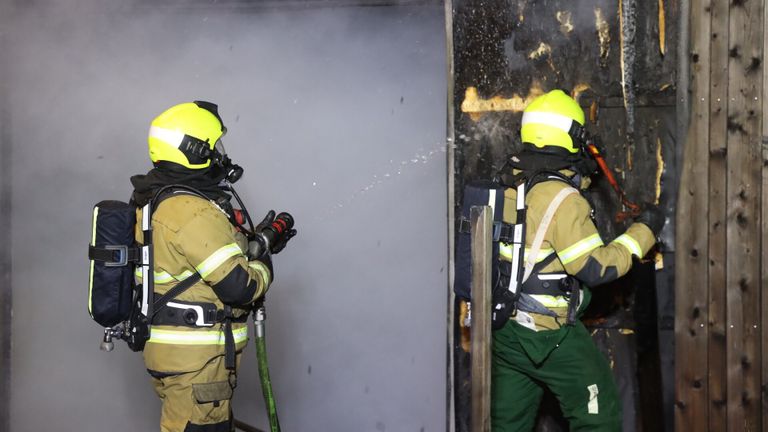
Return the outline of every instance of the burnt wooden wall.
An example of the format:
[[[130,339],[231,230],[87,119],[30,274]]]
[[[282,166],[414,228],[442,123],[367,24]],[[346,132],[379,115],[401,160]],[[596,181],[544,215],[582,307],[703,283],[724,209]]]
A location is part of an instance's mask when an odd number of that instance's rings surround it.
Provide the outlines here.
[[[676,323],[675,330],[677,348],[675,429],[682,431],[768,431],[768,399],[765,386],[768,381],[768,341],[768,295],[761,295],[768,287],[767,257],[768,237],[768,149],[766,111],[762,108],[766,90],[763,54],[766,42],[764,2],[753,0],[714,1],[691,0],[690,13],[690,119],[685,147],[677,219]]]
[[[451,91],[448,135],[454,146],[448,157],[455,175],[452,179],[454,211],[461,203],[461,188],[465,181],[490,178],[519,147],[519,131],[522,107],[540,92],[560,88],[570,91],[582,89],[580,102],[588,113],[593,106],[598,110],[588,127],[603,138],[608,160],[633,201],[652,204],[661,190],[667,199],[660,203],[672,219],[677,188],[678,118],[678,34],[681,0],[448,0],[447,7]],[[675,220],[669,221],[662,235],[664,270],[636,279],[626,278],[595,292],[590,322],[596,342],[612,360],[617,379],[630,388],[625,399],[625,430],[671,430],[674,396],[672,390],[674,246]],[[453,350],[455,430],[466,431],[468,427],[468,347],[462,322],[463,305],[455,303]],[[643,302],[653,325],[656,347],[661,346],[662,368],[663,381],[636,378],[648,361],[638,361],[644,341],[640,338],[635,294],[652,295]],[[614,217],[621,206],[604,178],[596,180],[591,192],[602,237],[607,241],[622,233],[629,222],[617,222]],[[666,417],[658,412],[638,413],[637,385],[648,384],[655,393],[650,399],[667,409]],[[622,42],[622,6],[635,27],[634,39]],[[539,430],[567,430],[552,424]]]

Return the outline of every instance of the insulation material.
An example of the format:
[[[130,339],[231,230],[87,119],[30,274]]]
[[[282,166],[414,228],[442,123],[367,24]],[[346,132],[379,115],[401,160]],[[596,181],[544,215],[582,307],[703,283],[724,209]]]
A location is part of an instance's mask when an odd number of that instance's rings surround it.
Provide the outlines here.
[[[552,50],[551,46],[543,42],[541,42],[537,48],[528,54],[528,58],[531,60],[535,60],[541,58],[542,56],[551,54]]]
[[[622,78],[621,82],[624,101],[624,105],[627,115],[627,135],[631,137],[634,130],[635,92],[634,89],[634,66],[636,54],[635,44],[636,24],[636,0],[620,0],[619,5],[620,29],[621,63]],[[628,165],[631,165],[631,154],[628,149]]]
[[[661,187],[662,180],[662,176],[664,172],[665,165],[662,153],[662,144],[660,136],[657,140],[656,150],[657,168],[656,172],[655,193],[656,191],[655,197],[654,204],[659,206],[659,199],[661,195],[662,185]]]
[[[560,31],[565,35],[570,34],[574,29],[573,19],[571,11],[556,11],[556,17],[560,25]]]
[[[599,57],[601,65],[606,66],[610,50],[611,39],[610,34],[610,27],[604,16],[602,9],[598,7],[594,9],[595,22],[595,26],[599,41],[600,53]]]
[[[467,88],[461,107],[462,112],[469,114],[473,121],[478,121],[483,113],[498,111],[503,111],[522,112],[525,107],[536,97],[544,93],[541,88],[540,84],[536,82],[536,85],[530,89],[526,96],[514,95],[509,98],[503,98],[498,96],[488,99],[479,98],[476,87],[471,87]]]
[[[659,38],[659,51],[661,56],[664,56],[666,53],[666,18],[664,8],[664,0],[658,0],[658,16]]]

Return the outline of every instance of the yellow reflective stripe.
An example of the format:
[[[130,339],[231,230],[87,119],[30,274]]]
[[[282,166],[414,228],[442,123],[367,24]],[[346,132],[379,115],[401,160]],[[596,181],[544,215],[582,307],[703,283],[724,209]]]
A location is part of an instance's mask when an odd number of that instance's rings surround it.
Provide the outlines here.
[[[499,247],[500,256],[509,260],[513,259],[512,258],[513,248],[511,244],[500,242]],[[554,252],[554,250],[550,248],[541,248],[535,262],[541,262]],[[525,255],[528,256],[530,252],[530,248],[525,248]]]
[[[236,243],[231,243],[220,248],[212,254],[196,267],[199,274],[204,278],[208,276],[227,260],[233,256],[242,255],[243,253]]]
[[[548,308],[565,308],[569,306],[568,301],[564,296],[538,295],[531,295],[532,298],[536,300],[543,305]]]
[[[94,260],[90,260],[89,285],[88,309],[92,316],[92,292],[93,284],[94,264]],[[91,245],[95,247],[96,230],[96,226],[97,218],[99,210],[98,206],[95,206],[93,211],[92,230],[92,234]]]
[[[271,281],[271,276],[269,270],[265,264],[259,261],[249,261],[248,266],[252,269],[259,273],[263,280],[267,286]]]
[[[158,284],[166,284],[171,282],[175,280],[179,281],[185,279],[193,274],[190,270],[185,270],[181,275],[173,276],[168,273],[164,271],[154,272],[154,282]],[[135,271],[135,275],[138,279],[140,281],[142,277],[141,267],[137,267]]]
[[[185,331],[165,330],[152,328],[149,343],[184,345],[225,345],[225,335],[223,330],[203,330]],[[235,343],[245,342],[248,338],[248,328],[245,326],[238,329],[234,329],[233,332]]]
[[[588,253],[604,244],[598,233],[596,233],[579,241],[557,253],[563,265],[565,265]]]
[[[168,273],[164,271],[160,271],[162,272],[154,272],[154,279],[155,283],[161,284],[165,284],[170,282],[175,279]]]
[[[642,250],[638,242],[628,234],[623,234],[614,240],[614,242],[618,243],[625,247],[630,253],[639,257],[642,258]]]

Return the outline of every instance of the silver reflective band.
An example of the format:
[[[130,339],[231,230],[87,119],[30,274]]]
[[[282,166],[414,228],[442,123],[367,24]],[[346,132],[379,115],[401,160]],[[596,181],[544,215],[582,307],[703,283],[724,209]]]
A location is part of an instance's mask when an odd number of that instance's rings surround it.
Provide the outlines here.
[[[512,246],[513,250],[510,279],[508,287],[508,291],[515,293],[517,292],[518,284],[518,270],[520,263],[520,254],[521,246],[518,242]]]
[[[185,134],[184,133],[155,126],[151,126],[149,132],[149,137],[152,137],[164,142],[176,148],[177,149],[182,142]]]
[[[522,237],[525,221],[516,221],[514,228],[514,232],[512,248],[512,261],[510,271],[510,278],[507,290],[513,293],[517,293],[519,282],[518,278],[520,266],[521,266],[524,259],[525,251],[522,242]],[[525,206],[525,182],[518,184],[517,190],[516,203],[517,210],[524,210]]]
[[[525,183],[521,183],[517,188],[516,207],[517,210],[523,210],[525,207]],[[522,224],[526,221],[517,221],[518,224]]]
[[[150,270],[153,263],[150,262],[150,245],[141,246],[142,256],[142,264],[141,268],[142,274],[142,294],[141,313],[145,316],[149,314],[150,281],[149,280]],[[149,202],[146,205],[142,207],[142,230],[146,232],[151,228],[151,208]],[[143,242],[147,243],[146,238]]]
[[[142,272],[142,296],[141,313],[146,316],[148,315],[149,301],[148,303],[149,295],[149,266],[145,265],[141,266]],[[145,245],[142,249],[148,248]]]
[[[569,275],[565,274],[540,274],[538,275],[537,275],[539,280],[559,280],[567,277]]]
[[[586,387],[589,392],[588,409],[588,414],[599,414],[599,409],[598,398],[599,390],[597,384],[593,384]]]
[[[495,214],[495,207],[496,195],[497,191],[495,189],[491,189],[489,192],[489,197],[488,204],[491,208],[492,215],[493,214]]]
[[[147,204],[146,205],[142,207],[142,230],[145,231],[150,229],[150,225],[151,221],[150,216],[151,211],[150,206],[151,205]]]
[[[563,130],[565,133],[569,132],[574,120],[566,116],[558,114],[546,112],[524,112],[522,119],[522,127],[529,123],[541,124]]]

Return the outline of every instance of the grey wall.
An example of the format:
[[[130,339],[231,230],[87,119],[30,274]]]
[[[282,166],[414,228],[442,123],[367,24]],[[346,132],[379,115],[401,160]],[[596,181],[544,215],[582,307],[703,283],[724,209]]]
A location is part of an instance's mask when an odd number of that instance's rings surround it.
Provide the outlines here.
[[[276,280],[267,298],[270,367],[285,431],[433,431],[445,429],[446,206],[445,119],[445,62],[443,12],[440,6],[269,10],[220,6],[157,8],[124,4],[108,8],[82,1],[17,3],[8,37],[12,51],[2,61],[11,68],[12,220],[13,285],[11,431],[111,431],[157,430],[159,400],[154,396],[140,356],[120,344],[112,354],[99,352],[101,329],[87,316],[87,248],[92,204],[105,198],[127,199],[131,190],[128,176],[150,169],[145,140],[150,119],[174,103],[196,99],[216,101],[230,131],[224,140],[232,158],[247,169],[238,187],[256,218],[271,208],[293,212],[300,234],[276,260]],[[256,374],[255,353],[249,345],[235,402],[236,416],[265,429],[266,422]]]

